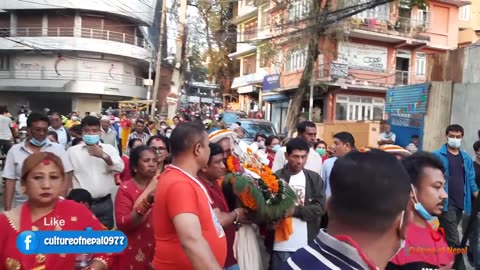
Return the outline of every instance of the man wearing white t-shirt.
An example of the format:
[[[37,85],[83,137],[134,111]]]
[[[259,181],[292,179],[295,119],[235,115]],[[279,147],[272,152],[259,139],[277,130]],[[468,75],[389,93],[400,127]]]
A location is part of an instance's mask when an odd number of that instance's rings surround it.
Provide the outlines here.
[[[279,170],[275,173],[280,179],[284,179],[297,194],[298,197],[297,206],[286,214],[286,218],[285,223],[292,223],[293,232],[282,239],[275,238],[273,245],[273,250],[270,265],[271,270],[281,269],[281,265],[297,250],[309,244],[314,239],[318,232],[320,227],[321,217],[325,212],[325,198],[323,181],[318,173],[305,169],[305,165],[307,161],[310,148],[306,141],[300,138],[296,138],[289,141],[286,146],[286,156],[287,163],[284,168]]]
[[[308,157],[306,161],[305,168],[320,174],[322,170],[322,158],[313,148],[316,141],[317,128],[314,122],[308,121],[302,121],[297,126],[297,138],[302,139],[309,145],[310,149],[308,153]],[[276,152],[272,166],[272,170],[274,172],[283,168],[287,162],[285,154],[286,148],[282,146],[281,150]]]

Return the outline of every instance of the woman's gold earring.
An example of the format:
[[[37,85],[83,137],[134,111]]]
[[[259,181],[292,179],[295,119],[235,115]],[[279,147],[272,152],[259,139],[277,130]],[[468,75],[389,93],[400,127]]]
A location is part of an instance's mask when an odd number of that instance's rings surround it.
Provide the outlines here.
[[[26,194],[26,187],[24,186],[22,186],[21,189],[22,194]]]

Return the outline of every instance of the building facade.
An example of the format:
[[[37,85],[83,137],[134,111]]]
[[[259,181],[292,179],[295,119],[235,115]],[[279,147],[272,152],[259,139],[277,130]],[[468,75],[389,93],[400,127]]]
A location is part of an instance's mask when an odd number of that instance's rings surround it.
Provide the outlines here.
[[[148,39],[147,29],[153,22],[156,0],[139,1],[123,0],[113,2],[104,0],[96,1],[94,5],[88,1],[74,0],[66,2],[59,0],[18,1],[0,0],[0,103],[8,105],[10,111],[16,112],[18,105],[29,105],[32,110],[40,110],[46,107],[54,111],[65,113],[75,109],[81,112],[100,112],[101,108],[116,107],[118,101],[135,98],[146,99],[148,90],[144,83],[149,74],[149,68],[152,55],[151,43]]]
[[[471,1],[441,0],[430,0],[427,8],[423,10],[410,6],[408,0],[401,0],[380,6],[356,15],[337,24],[336,31],[320,39],[319,50],[320,55],[316,61],[311,84],[313,88],[313,103],[311,108],[309,97],[301,104],[306,119],[311,109],[312,120],[316,122],[382,120],[385,114],[385,94],[388,87],[426,82],[426,55],[456,48],[458,43],[459,10],[462,6],[469,5]],[[239,15],[231,21],[238,24],[239,42],[236,53],[231,56],[240,60],[241,66],[240,76],[234,80],[232,87],[237,89],[241,101],[252,104],[256,101],[264,104],[266,118],[273,122],[279,132],[285,132],[286,115],[290,107],[290,100],[297,89],[307,58],[307,36],[302,40],[275,39],[275,55],[267,57],[271,60],[267,67],[262,67],[263,59],[260,40],[266,37],[275,37],[287,32],[288,28],[309,15],[309,0],[298,0],[287,4],[280,5],[272,1],[256,7],[252,1],[239,1]],[[264,79],[276,74],[279,79],[277,88],[264,89]],[[344,1],[346,6],[352,6],[359,1]]]
[[[468,46],[477,42],[480,38],[480,1],[472,1],[471,5],[468,5],[461,8],[459,12],[460,25],[459,34],[459,47],[463,47]]]

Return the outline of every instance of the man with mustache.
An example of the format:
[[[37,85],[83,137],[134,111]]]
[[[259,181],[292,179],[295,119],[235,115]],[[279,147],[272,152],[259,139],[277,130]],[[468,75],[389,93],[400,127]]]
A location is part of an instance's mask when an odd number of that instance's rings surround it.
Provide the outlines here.
[[[410,178],[412,189],[410,196],[409,210],[413,213],[413,219],[407,229],[407,235],[405,247],[393,258],[387,266],[386,270],[399,269],[436,269],[445,267],[440,269],[450,269],[455,256],[449,251],[447,243],[444,237],[444,233],[443,228],[438,229],[439,222],[435,216],[440,216],[444,208],[444,203],[448,196],[444,188],[446,181],[444,175],[445,169],[441,161],[434,154],[423,152],[419,152],[403,159],[402,162]]]

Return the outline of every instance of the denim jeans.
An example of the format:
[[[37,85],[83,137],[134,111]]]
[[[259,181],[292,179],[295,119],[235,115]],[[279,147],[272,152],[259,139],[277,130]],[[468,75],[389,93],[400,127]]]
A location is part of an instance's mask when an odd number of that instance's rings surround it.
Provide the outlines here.
[[[269,270],[277,270],[282,269],[282,267],[294,252],[293,252],[273,251],[271,257],[270,266]]]
[[[240,270],[239,266],[240,265],[237,264],[224,268],[224,270]]]
[[[458,227],[463,215],[463,209],[460,209],[452,205],[448,205],[448,211],[443,213],[438,217],[440,222],[440,226],[445,230],[445,235],[446,241],[449,247],[455,248],[460,247],[460,239]],[[459,269],[465,269],[464,258],[459,265]]]
[[[480,223],[480,213],[478,213],[476,218],[473,224],[472,225],[473,227],[471,233],[469,237],[469,248],[468,253],[472,254],[473,260],[473,266],[475,270],[480,270],[480,227],[479,229]],[[463,223],[462,226],[465,231],[470,217],[466,215],[464,217],[465,222],[461,222]]]

